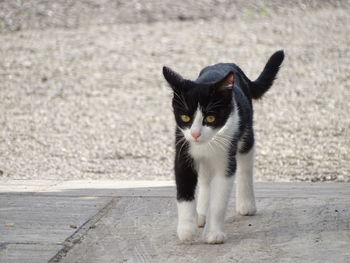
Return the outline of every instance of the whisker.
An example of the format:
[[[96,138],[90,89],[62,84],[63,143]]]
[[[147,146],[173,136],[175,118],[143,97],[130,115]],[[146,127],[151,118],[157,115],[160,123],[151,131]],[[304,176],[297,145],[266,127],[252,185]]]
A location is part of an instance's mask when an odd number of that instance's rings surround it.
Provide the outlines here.
[[[183,148],[186,143],[186,142],[185,140],[182,144],[180,149],[178,153],[178,157],[176,158],[179,158],[181,154],[181,152]]]
[[[232,140],[231,139],[223,138],[217,138],[218,141],[221,141],[227,144],[228,145],[232,145]]]
[[[231,144],[232,142],[232,141],[226,138],[220,137],[222,138],[218,137],[215,139],[220,140],[228,144]]]
[[[182,100],[178,99],[179,98],[174,97],[174,101],[176,101],[177,102],[185,108],[187,109],[187,107]]]
[[[213,103],[210,103],[206,108],[207,111],[209,111],[213,109],[214,108],[223,106],[224,105],[220,102],[224,101],[222,99]]]
[[[232,137],[230,136],[224,136],[226,137],[222,136],[216,136],[215,139],[219,139],[224,141],[228,143],[232,143]]]
[[[178,144],[184,141],[185,139],[185,137],[183,137],[177,141],[175,145],[175,147],[179,145]]]
[[[209,141],[209,144],[208,144],[210,148],[214,155],[216,152],[211,144],[212,141]]]
[[[232,143],[232,141],[228,141],[227,139],[221,138],[215,138],[214,141],[216,141],[218,145],[220,145],[225,148],[225,151],[231,147]]]
[[[184,98],[182,93],[181,92],[181,96],[177,93],[174,91],[174,95],[176,95],[178,97],[179,101],[179,103],[180,101],[182,105],[183,103],[183,105],[188,111],[189,108]]]
[[[220,143],[218,142],[220,141],[213,140],[212,142],[219,148],[224,152],[226,152],[226,150],[224,146]]]
[[[217,134],[217,138],[218,137],[228,138],[231,139],[231,136],[223,134]]]
[[[218,101],[217,101],[214,103],[211,102],[208,106],[208,107],[216,105],[221,103],[223,100],[222,99]]]

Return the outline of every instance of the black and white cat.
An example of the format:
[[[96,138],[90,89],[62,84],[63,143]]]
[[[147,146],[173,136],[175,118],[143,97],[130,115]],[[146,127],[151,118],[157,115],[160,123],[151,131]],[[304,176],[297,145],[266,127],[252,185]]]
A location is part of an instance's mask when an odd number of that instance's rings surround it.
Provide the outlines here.
[[[254,145],[253,114],[252,99],[258,99],[272,86],[284,57],[284,51],[276,51],[268,61],[263,71],[255,81],[250,81],[237,65],[230,63],[221,63],[204,68],[195,81],[186,80],[168,67],[163,67],[163,75],[173,90],[172,104],[176,122],[175,145],[176,150],[175,161],[175,176],[177,188],[178,221],[177,234],[181,241],[193,240],[197,227],[204,227],[204,238],[207,243],[223,243],[226,237],[223,229],[224,225],[225,212],[235,176],[236,174],[236,211],[242,215],[254,215],[256,211],[253,183]],[[194,199],[197,194],[197,205]],[[196,195],[197,182],[199,185]]]

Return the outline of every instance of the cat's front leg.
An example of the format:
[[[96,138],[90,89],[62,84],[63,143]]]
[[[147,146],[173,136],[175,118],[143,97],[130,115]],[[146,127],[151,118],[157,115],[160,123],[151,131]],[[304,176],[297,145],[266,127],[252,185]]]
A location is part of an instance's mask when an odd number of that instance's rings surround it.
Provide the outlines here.
[[[195,205],[195,201],[189,201],[179,200],[177,201],[178,213],[178,220],[177,233],[178,237],[182,242],[189,241],[193,240],[196,233],[196,216]]]
[[[256,214],[256,208],[254,191],[253,180],[254,160],[255,150],[255,146],[251,146],[253,147],[246,153],[237,153],[237,159],[238,169],[236,177],[236,211],[241,215],[246,216],[250,216]]]
[[[198,181],[198,185],[197,206],[197,214],[198,212],[197,223],[198,227],[204,227],[206,221],[206,217],[208,208],[210,192],[210,176],[209,172],[208,167],[203,167],[205,166],[201,165],[199,167]]]
[[[223,173],[214,176],[211,182],[209,212],[207,217],[207,221],[205,226],[204,235],[205,241],[210,244],[217,244],[222,243],[226,240],[226,236],[224,232],[224,222],[226,210],[233,183],[233,176],[228,176]]]
[[[192,165],[187,162],[189,161],[183,161],[179,160],[175,165],[175,172],[177,191],[178,222],[177,231],[178,236],[181,241],[189,241],[193,239],[195,235],[197,227],[196,226],[196,216],[195,195],[195,191],[197,183],[197,174]]]

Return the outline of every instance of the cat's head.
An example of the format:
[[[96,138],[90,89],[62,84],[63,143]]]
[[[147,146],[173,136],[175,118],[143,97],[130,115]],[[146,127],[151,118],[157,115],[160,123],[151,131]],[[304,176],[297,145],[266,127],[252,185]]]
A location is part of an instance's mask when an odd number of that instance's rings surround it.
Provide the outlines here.
[[[232,72],[228,73],[225,77],[214,83],[197,83],[194,81],[186,80],[177,73],[167,67],[163,67],[163,74],[173,91],[172,105],[177,125],[184,135],[187,141],[197,144],[201,144],[209,142],[225,124],[232,111],[232,88],[234,80],[234,75]]]

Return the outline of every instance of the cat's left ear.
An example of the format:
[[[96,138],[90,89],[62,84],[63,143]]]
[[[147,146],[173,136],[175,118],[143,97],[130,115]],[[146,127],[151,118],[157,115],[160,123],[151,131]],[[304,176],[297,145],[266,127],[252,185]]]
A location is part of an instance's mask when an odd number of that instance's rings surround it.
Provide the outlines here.
[[[215,90],[218,92],[231,91],[235,80],[234,74],[233,72],[229,72],[222,80],[218,81],[215,85]]]
[[[164,77],[173,89],[176,88],[180,87],[183,84],[184,80],[181,75],[177,73],[171,69],[167,67],[164,66],[163,69],[163,73]]]

